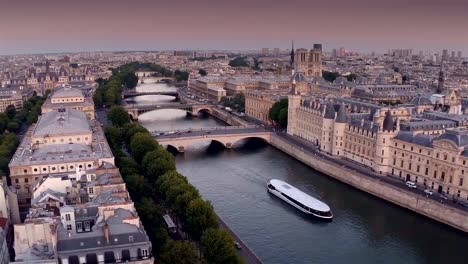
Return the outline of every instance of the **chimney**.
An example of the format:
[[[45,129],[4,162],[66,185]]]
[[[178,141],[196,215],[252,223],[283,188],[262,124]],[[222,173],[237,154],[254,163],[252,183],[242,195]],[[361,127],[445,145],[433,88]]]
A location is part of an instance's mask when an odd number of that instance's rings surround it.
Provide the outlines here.
[[[107,243],[111,242],[110,241],[109,236],[109,227],[107,223],[105,223],[103,227],[103,231],[104,235],[105,238]]]

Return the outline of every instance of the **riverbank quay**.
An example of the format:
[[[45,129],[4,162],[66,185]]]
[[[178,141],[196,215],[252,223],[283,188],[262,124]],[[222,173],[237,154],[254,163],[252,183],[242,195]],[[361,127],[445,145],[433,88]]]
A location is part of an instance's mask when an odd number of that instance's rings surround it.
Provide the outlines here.
[[[293,157],[316,170],[320,172],[358,189],[427,217],[450,226],[463,232],[468,233],[468,212],[458,208],[407,190],[392,183],[393,179],[387,179],[382,177],[391,178],[386,176],[375,176],[370,172],[365,174],[364,170],[369,170],[362,167],[359,171],[358,166],[345,165],[333,158],[315,151],[313,147],[305,145],[304,143],[290,136],[278,133],[272,133],[270,143],[274,147]]]
[[[235,241],[239,244],[241,248],[237,248],[237,252],[238,256],[242,258],[245,262],[247,264],[261,264],[263,263],[255,254],[240,238],[226,223],[218,214],[216,214],[220,227],[220,228],[224,229],[229,232]]]

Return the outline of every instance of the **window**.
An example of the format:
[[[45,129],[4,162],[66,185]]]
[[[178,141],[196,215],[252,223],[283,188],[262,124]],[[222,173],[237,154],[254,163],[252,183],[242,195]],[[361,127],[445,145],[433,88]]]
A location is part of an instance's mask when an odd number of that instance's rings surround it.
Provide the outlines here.
[[[67,226],[66,226],[68,231],[72,230],[72,225],[71,224],[67,224]]]
[[[66,221],[70,221],[71,219],[71,218],[70,214],[65,214],[65,217]]]
[[[133,236],[129,236],[129,242],[134,242],[134,240]]]
[[[463,178],[460,178],[459,181],[459,186],[463,186]]]
[[[426,167],[425,170],[425,175],[428,175],[429,168]]]
[[[19,179],[15,179],[15,183],[18,184],[19,183]]]
[[[94,192],[93,188],[92,187],[88,189],[89,194],[93,194]]]

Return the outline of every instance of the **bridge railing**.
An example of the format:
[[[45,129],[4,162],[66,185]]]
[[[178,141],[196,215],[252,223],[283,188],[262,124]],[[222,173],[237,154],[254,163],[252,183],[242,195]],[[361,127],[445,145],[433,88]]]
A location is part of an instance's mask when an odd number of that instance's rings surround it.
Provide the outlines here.
[[[229,126],[219,127],[199,128],[191,128],[175,130],[158,130],[150,131],[151,134],[166,133],[173,133],[171,134],[178,133],[198,132],[200,131],[216,131],[220,130],[224,131],[231,130],[240,130],[250,128],[262,128],[264,127],[254,125],[251,125],[247,126]]]

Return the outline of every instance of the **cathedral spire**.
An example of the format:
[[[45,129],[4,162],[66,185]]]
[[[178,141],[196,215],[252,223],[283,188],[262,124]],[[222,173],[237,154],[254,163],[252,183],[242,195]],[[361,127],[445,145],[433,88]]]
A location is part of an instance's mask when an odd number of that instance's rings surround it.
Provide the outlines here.
[[[444,60],[442,59],[441,61],[439,75],[438,82],[437,93],[442,94],[444,90],[444,77],[443,66]]]
[[[292,44],[290,56],[291,56],[290,60],[290,64],[292,68],[293,67],[295,58],[294,47],[294,42],[292,39]]]

